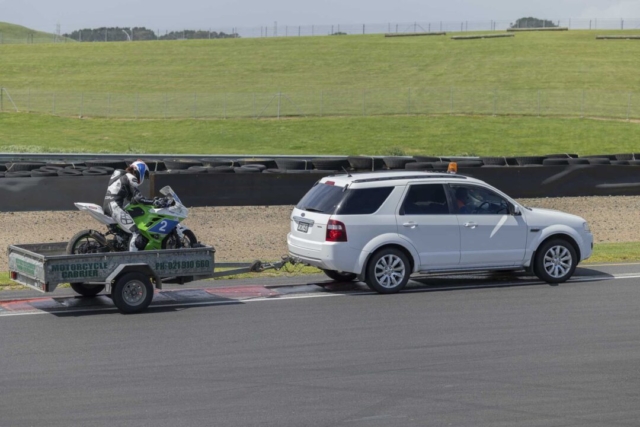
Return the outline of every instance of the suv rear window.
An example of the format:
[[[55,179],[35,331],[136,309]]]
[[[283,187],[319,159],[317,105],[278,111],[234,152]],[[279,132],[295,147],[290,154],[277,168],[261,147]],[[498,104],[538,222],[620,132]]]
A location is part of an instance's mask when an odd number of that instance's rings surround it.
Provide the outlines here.
[[[355,215],[371,214],[377,211],[391,193],[394,187],[384,187],[361,189],[350,189],[344,190],[344,187],[324,184],[317,184],[308,192],[296,206],[298,209],[328,214]]]

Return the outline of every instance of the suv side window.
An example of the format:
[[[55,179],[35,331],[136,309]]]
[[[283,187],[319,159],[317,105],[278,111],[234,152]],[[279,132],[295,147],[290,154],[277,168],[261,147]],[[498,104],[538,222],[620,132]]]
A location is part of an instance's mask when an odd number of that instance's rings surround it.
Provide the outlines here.
[[[337,209],[336,214],[341,215],[362,215],[375,213],[382,205],[391,193],[394,187],[380,187],[376,188],[352,189],[347,190],[347,194]]]
[[[446,215],[450,213],[447,197],[444,185],[440,184],[415,184],[410,186],[400,210],[400,215]]]
[[[500,215],[509,214],[510,210],[510,203],[502,197],[490,190],[479,186],[468,185],[450,184],[454,198],[454,205],[456,213],[462,215],[466,214],[485,215]]]

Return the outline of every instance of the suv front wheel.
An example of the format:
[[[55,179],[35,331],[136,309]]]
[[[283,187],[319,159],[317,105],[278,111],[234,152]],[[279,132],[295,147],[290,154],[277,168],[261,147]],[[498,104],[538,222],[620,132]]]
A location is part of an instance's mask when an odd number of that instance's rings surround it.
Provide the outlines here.
[[[534,272],[540,279],[548,283],[562,283],[569,279],[573,274],[577,265],[577,258],[576,251],[570,243],[563,239],[551,239],[543,244],[538,250],[535,257]]]
[[[374,291],[385,294],[396,293],[403,289],[407,283],[411,273],[410,268],[410,264],[406,256],[401,250],[391,248],[382,249],[374,254],[368,262],[366,274],[366,283]]]

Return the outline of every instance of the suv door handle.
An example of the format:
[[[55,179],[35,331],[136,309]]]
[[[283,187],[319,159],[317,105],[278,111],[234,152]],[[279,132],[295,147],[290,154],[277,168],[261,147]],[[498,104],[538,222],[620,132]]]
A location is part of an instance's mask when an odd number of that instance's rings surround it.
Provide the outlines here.
[[[468,222],[463,224],[465,225],[463,226],[474,229],[476,228],[478,224],[474,222]]]
[[[403,223],[403,226],[406,227],[415,228],[417,225],[417,223],[411,221],[409,222]]]

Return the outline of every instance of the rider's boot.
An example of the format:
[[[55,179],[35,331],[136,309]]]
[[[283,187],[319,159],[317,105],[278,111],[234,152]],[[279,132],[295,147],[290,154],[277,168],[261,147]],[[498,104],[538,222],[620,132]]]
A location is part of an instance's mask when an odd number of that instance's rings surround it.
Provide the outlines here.
[[[129,245],[129,251],[132,252],[137,252],[138,250],[138,249],[136,245],[136,240],[139,235],[139,233],[133,233],[130,240]]]

